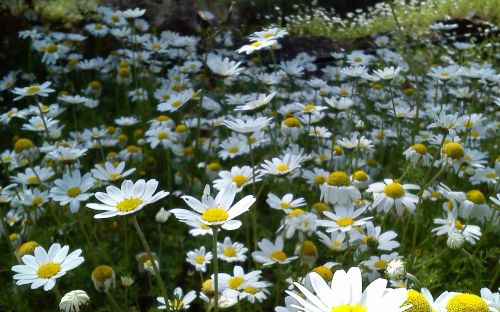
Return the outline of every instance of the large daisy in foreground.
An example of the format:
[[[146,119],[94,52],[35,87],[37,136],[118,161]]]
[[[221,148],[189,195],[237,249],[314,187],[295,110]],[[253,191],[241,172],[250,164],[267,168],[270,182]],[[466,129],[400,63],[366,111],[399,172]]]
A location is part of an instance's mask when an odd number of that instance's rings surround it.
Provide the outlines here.
[[[290,291],[285,291],[299,302],[291,306],[296,308],[300,311],[323,312],[342,312],[346,311],[365,312],[399,312],[408,309],[410,306],[401,307],[407,297],[407,289],[394,289],[386,288],[387,280],[380,278],[374,281],[362,292],[362,278],[360,268],[354,267],[346,272],[342,270],[337,270],[334,275],[330,287],[327,283],[320,275],[314,272],[309,274],[311,287],[314,293],[299,283],[294,283],[305,297]]]
[[[78,249],[69,254],[68,255],[69,246],[60,247],[62,246],[56,243],[49,248],[48,252],[41,246],[36,247],[34,251],[34,255],[23,255],[22,260],[23,264],[13,266],[12,271],[16,272],[13,278],[18,281],[15,284],[20,285],[31,284],[31,288],[35,289],[43,286],[45,291],[51,290],[55,285],[56,279],[66,274],[66,272],[71,270],[77,267],[84,262],[84,258],[80,256],[82,250]]]
[[[237,186],[235,182],[227,185],[213,198],[210,194],[210,186],[208,185],[205,187],[201,202],[191,196],[182,196],[182,199],[196,212],[184,209],[171,209],[172,213],[181,221],[187,223],[201,215],[201,222],[208,226],[219,226],[226,230],[233,230],[237,229],[242,225],[241,221],[233,220],[243,213],[249,210],[249,208],[256,200],[254,196],[250,195],[244,197],[234,205],[233,204],[237,190]]]
[[[95,219],[104,218],[108,218],[116,216],[127,215],[135,212],[147,205],[155,202],[167,196],[170,193],[163,191],[154,194],[158,186],[158,180],[153,179],[146,182],[143,178],[134,183],[130,180],[126,180],[122,182],[121,189],[111,185],[106,188],[106,193],[98,192],[94,195],[102,204],[91,203],[86,205],[90,209],[105,211],[94,216]]]

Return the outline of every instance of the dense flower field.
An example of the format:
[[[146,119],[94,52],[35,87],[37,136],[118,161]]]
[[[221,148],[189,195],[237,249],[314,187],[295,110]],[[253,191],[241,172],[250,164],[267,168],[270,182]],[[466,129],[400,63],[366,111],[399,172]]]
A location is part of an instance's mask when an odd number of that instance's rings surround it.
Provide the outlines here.
[[[188,310],[370,312],[410,311],[415,312],[499,312],[500,168],[498,41],[457,41],[444,35],[457,26],[452,23],[434,23],[426,34],[435,38],[433,45],[405,46],[402,33],[373,38],[371,50],[331,51],[330,63],[318,62],[315,56],[303,52],[290,59],[280,58],[280,41],[289,33],[277,26],[250,34],[244,46],[235,46],[233,35],[221,27],[202,24],[199,37],[150,28],[142,9],[116,10],[100,6],[94,20],[88,21],[79,32],[60,32],[38,27],[21,31],[18,36],[29,43],[25,64],[4,64],[12,69],[1,78],[1,224],[2,241],[0,310],[5,311],[119,311]]]

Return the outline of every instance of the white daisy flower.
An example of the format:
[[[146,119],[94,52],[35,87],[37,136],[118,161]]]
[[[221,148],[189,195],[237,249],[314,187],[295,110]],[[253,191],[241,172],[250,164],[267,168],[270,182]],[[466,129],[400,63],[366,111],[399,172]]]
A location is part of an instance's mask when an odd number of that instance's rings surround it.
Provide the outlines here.
[[[247,119],[246,121],[241,119],[229,120],[225,120],[222,124],[234,131],[241,133],[250,134],[260,130],[265,129],[269,125],[273,118],[259,117],[255,119]]]
[[[337,203],[343,205],[350,204],[361,197],[361,193],[351,182],[350,178],[345,172],[341,171],[335,171],[330,173],[328,177],[324,183],[320,185],[321,194],[319,198],[327,203],[335,204]]]
[[[248,101],[246,104],[237,106],[234,110],[253,110],[258,109],[266,105],[274,98],[277,93],[278,92],[273,92],[268,95],[264,94],[258,94],[256,99]]]
[[[45,291],[51,290],[55,285],[56,279],[64,275],[69,271],[77,267],[84,262],[84,258],[80,256],[82,250],[78,249],[68,254],[69,246],[62,246],[56,243],[51,245],[48,252],[41,246],[37,246],[34,251],[34,255],[23,255],[22,260],[23,264],[13,266],[12,271],[16,272],[14,279],[17,285],[31,284],[31,288],[35,289],[43,286]]]
[[[46,97],[51,93],[55,92],[55,90],[50,88],[51,82],[47,81],[40,85],[32,85],[28,87],[20,88],[14,88],[14,89],[10,91],[18,96],[13,100],[16,101],[22,99],[23,97],[30,96],[37,96]]]
[[[288,257],[288,255],[283,251],[284,243],[283,236],[277,236],[274,245],[272,242],[265,238],[258,243],[259,250],[253,252],[252,255],[254,261],[261,263],[265,266],[268,266],[276,263],[281,264],[286,264],[298,258],[297,256]]]
[[[241,62],[230,61],[229,57],[223,58],[223,57],[213,53],[208,53],[206,64],[213,73],[225,77],[233,77],[238,75],[244,69],[240,67]]]
[[[245,273],[241,266],[235,266],[233,269],[233,275],[225,273],[219,273],[219,287],[222,292],[222,296],[233,298],[238,297],[243,290],[250,282],[256,282],[260,278],[262,271],[258,270]]]
[[[220,171],[219,174],[220,179],[213,180],[214,188],[220,191],[232,183],[236,183],[237,191],[240,192],[243,188],[243,187],[251,184],[255,181],[256,182],[261,181],[261,176],[257,174],[256,175],[254,180],[253,176],[253,172],[250,166],[245,166],[241,167],[235,166],[231,168],[231,171]]]
[[[124,178],[133,173],[136,169],[134,168],[124,171],[125,167],[125,163],[123,161],[116,165],[110,162],[106,162],[102,165],[96,164],[94,169],[90,170],[94,178],[101,181],[116,181]]]
[[[306,204],[305,199],[300,197],[295,199],[294,198],[293,194],[290,193],[286,194],[281,198],[277,196],[272,193],[268,193],[267,199],[266,202],[271,208],[279,210],[283,210],[288,213],[291,210],[296,208],[305,206]]]
[[[300,164],[303,160],[303,157],[300,155],[296,155],[287,153],[282,159],[278,158],[273,158],[272,161],[264,160],[264,164],[261,165],[263,169],[259,169],[259,173],[265,174],[281,176],[287,175],[297,169],[301,167]]]
[[[78,169],[73,171],[67,171],[63,174],[62,179],[58,179],[54,181],[54,187],[50,191],[50,196],[54,201],[59,202],[61,206],[69,204],[71,213],[77,213],[80,207],[80,202],[85,201],[93,194],[89,193],[85,193],[94,185],[94,180],[92,177],[91,173],[86,173],[83,177]]]
[[[246,253],[248,250],[244,244],[236,242],[232,242],[230,237],[225,237],[224,242],[222,243],[217,242],[218,254],[218,258],[224,261],[229,262],[244,262],[247,258]]]
[[[324,211],[322,215],[328,219],[324,220],[318,220],[317,223],[318,226],[327,227],[326,232],[334,232],[339,230],[343,232],[349,232],[355,227],[363,226],[374,217],[367,217],[356,219],[363,214],[366,210],[364,207],[356,209],[352,206],[345,206],[337,205],[334,211],[336,212]]]
[[[203,246],[198,249],[193,250],[188,252],[187,255],[186,261],[194,266],[196,271],[205,272],[206,272],[207,266],[208,265],[210,264],[213,257],[212,252],[206,252],[205,247]]]
[[[173,300],[169,300],[169,304],[170,308],[176,311],[183,310],[189,310],[191,304],[196,298],[196,292],[193,290],[189,291],[187,294],[183,295],[183,290],[179,287],[175,287],[173,294]],[[161,310],[166,310],[165,298],[161,297],[156,297],[159,304],[158,309]]]
[[[298,301],[298,305],[291,305],[302,311],[327,312],[346,311],[373,311],[396,312],[404,311],[408,307],[401,307],[407,297],[407,289],[394,289],[386,288],[387,284],[387,280],[383,279],[377,279],[369,285],[362,292],[362,282],[361,270],[355,266],[347,271],[339,270],[335,272],[331,282],[331,286],[318,274],[314,272],[310,273],[309,277],[312,289],[312,292],[298,282],[294,284],[306,298],[290,291],[285,291],[291,296]]]
[[[101,211],[105,211],[94,216],[95,219],[127,215],[139,211],[147,205],[155,202],[167,196],[170,192],[161,191],[155,194],[154,193],[158,186],[158,181],[154,179],[149,180],[146,182],[143,178],[134,183],[130,180],[126,180],[122,182],[121,189],[111,185],[106,188],[106,193],[98,192],[94,195],[102,204],[91,203],[86,205],[88,208]]]
[[[249,210],[249,208],[256,200],[254,196],[250,195],[246,196],[233,205],[233,202],[237,192],[237,188],[236,183],[231,183],[219,192],[214,199],[210,194],[210,186],[206,185],[203,194],[201,202],[193,197],[185,195],[181,197],[191,208],[195,210],[195,213],[189,210],[183,209],[171,209],[172,213],[182,222],[192,221],[195,217],[200,216],[203,223],[208,226],[219,226],[226,230],[233,230],[237,229],[242,225],[241,221],[235,220],[234,219],[243,213]]]
[[[341,231],[334,231],[330,233],[329,232],[330,236],[320,231],[316,232],[319,237],[321,242],[328,248],[332,251],[339,252],[347,249],[346,233]]]
[[[384,182],[377,182],[370,185],[366,191],[369,193],[373,193],[374,198],[373,207],[376,207],[378,211],[383,211],[388,212],[394,205],[396,208],[397,214],[401,216],[406,209],[411,213],[415,210],[415,206],[418,201],[418,196],[415,195],[408,192],[410,190],[419,190],[419,186],[414,184],[401,184],[398,182],[391,179],[384,179]]]

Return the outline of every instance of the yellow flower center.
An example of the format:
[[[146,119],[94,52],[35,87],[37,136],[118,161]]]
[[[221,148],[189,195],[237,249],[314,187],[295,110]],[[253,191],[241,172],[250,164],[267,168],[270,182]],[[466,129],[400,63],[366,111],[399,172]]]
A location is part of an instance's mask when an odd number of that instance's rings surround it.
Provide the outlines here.
[[[116,207],[117,209],[118,210],[122,212],[127,212],[133,210],[139,206],[141,203],[142,205],[142,199],[138,198],[127,198],[117,203]]]
[[[301,250],[302,255],[309,256],[313,256],[317,255],[317,248],[313,242],[309,240],[305,240],[303,244]]]
[[[271,253],[270,258],[273,260],[279,261],[281,262],[286,260],[287,258],[287,254],[280,250],[278,251],[274,251],[276,252]]]
[[[237,146],[232,146],[228,148],[228,152],[231,153],[235,153],[239,152],[239,147]]]
[[[187,130],[188,130],[186,126],[187,125],[182,124],[178,125],[175,129],[175,132],[180,133],[187,132]]]
[[[33,205],[37,206],[42,204],[43,202],[43,198],[39,196],[35,197],[34,198],[32,201],[32,205]]]
[[[387,266],[388,265],[387,261],[383,260],[378,260],[376,261],[375,261],[373,265],[374,265],[375,268],[380,269],[385,269]]]
[[[227,220],[228,218],[228,214],[226,210],[218,207],[214,207],[216,208],[209,208],[205,210],[201,216],[201,219],[207,222],[211,223],[222,222]]]
[[[288,218],[292,218],[294,217],[305,213],[305,211],[299,208],[297,208],[295,209],[288,214]]]
[[[160,115],[155,118],[158,121],[162,122],[170,120],[170,118],[168,116],[164,115]]]
[[[276,165],[276,169],[281,172],[285,172],[285,171],[289,170],[289,166],[286,164],[281,164],[277,166]]]
[[[167,132],[159,132],[157,135],[157,139],[161,140],[166,139],[168,139],[169,136]]]
[[[489,312],[488,306],[482,298],[472,294],[464,294],[458,294],[452,297],[447,303],[446,308],[448,312]]]
[[[175,100],[177,101],[173,101],[171,105],[173,107],[178,107],[183,103],[179,100]]]
[[[54,52],[58,51],[58,47],[57,45],[52,43],[53,44],[50,44],[45,48],[46,52],[50,53],[54,53]]]
[[[357,181],[367,181],[368,179],[368,175],[362,170],[356,170],[353,175],[353,179]]]
[[[39,246],[39,245],[37,242],[33,241],[28,241],[17,248],[16,253],[17,257],[21,258],[23,256],[27,254],[33,254],[35,248]]]
[[[314,109],[315,109],[315,105],[311,104],[308,104],[304,106],[304,111],[310,111]]]
[[[465,154],[465,152],[461,144],[454,142],[449,142],[444,145],[442,149],[442,153],[449,157],[453,159],[458,159],[462,158]]]
[[[333,273],[332,272],[328,267],[324,266],[318,266],[313,269],[312,272],[314,272],[320,275],[325,281],[329,282],[331,281],[333,277]]]
[[[157,43],[153,43],[151,47],[153,48],[151,49],[158,50],[161,48],[161,45]]]
[[[117,173],[110,173],[109,176],[110,180],[116,180],[121,178],[122,177],[121,174]]]
[[[14,146],[14,150],[16,153],[20,153],[35,146],[33,142],[31,140],[23,138],[17,140]]]
[[[228,282],[229,287],[233,289],[236,289],[246,280],[242,277],[236,276],[235,277],[231,277]]]
[[[341,218],[335,221],[340,227],[344,227],[351,226],[353,223],[353,219],[348,217],[343,217],[345,218]]]
[[[466,194],[467,199],[475,204],[479,205],[484,204],[486,200],[484,195],[481,191],[477,190],[470,190],[472,191],[468,191]]]
[[[48,279],[57,274],[61,269],[61,267],[59,263],[52,262],[48,262],[40,266],[37,271],[37,275],[41,278],[46,279]]]
[[[463,225],[460,220],[456,220],[455,223],[455,228],[459,230],[463,229]]]
[[[246,176],[242,175],[236,175],[232,178],[232,182],[235,182],[238,188],[239,187],[240,187],[248,181],[248,178]]]
[[[172,307],[177,310],[181,310],[183,308],[184,304],[182,300],[174,299],[173,304],[172,302]]]
[[[103,25],[98,23],[97,22],[94,26],[94,29],[97,30],[102,30],[103,29]]]
[[[404,311],[411,312],[428,312],[432,309],[429,303],[425,297],[419,292],[412,289],[410,289],[407,293],[407,297],[406,301],[400,306],[413,305],[408,309]]]
[[[326,179],[324,176],[318,175],[316,176],[314,176],[313,180],[315,184],[321,184],[325,183]]]
[[[35,176],[31,176],[27,178],[27,182],[30,184],[35,184],[39,183],[39,181],[37,177],[38,176],[33,175]]]
[[[494,172],[490,172],[485,175],[487,178],[493,179],[496,179],[497,177],[496,173]]]
[[[140,148],[138,146],[134,145],[128,145],[130,146],[126,146],[128,147],[126,148],[129,153],[136,153],[140,152]]]
[[[285,209],[289,209],[291,207],[290,203],[286,202],[282,202],[281,204],[280,202],[280,208]]]
[[[284,125],[290,128],[299,128],[301,127],[301,123],[300,122],[297,118],[293,117],[287,117],[283,122]]]
[[[237,254],[236,250],[232,247],[230,246],[225,248],[224,247],[223,252],[224,256],[229,257],[235,257]]]
[[[349,95],[349,91],[346,89],[341,89],[339,92],[340,95],[343,96],[347,96]]]
[[[260,41],[256,41],[250,44],[252,47],[259,47],[262,43]]]
[[[425,155],[427,153],[427,149],[426,146],[420,143],[419,143],[412,145],[412,149],[416,152],[421,155]]]
[[[244,288],[243,291],[250,294],[256,294],[258,291],[259,290],[255,288],[250,286],[248,286]]]
[[[201,289],[204,294],[211,297],[213,295],[212,284],[212,280],[210,279],[208,279],[202,283],[202,285]]]
[[[92,272],[92,277],[96,280],[100,282],[104,282],[109,279],[113,277],[113,268],[107,265],[98,265]]]
[[[356,57],[353,59],[354,61],[359,63],[360,62],[362,61],[362,58],[358,56],[359,57]]]
[[[340,171],[331,172],[327,180],[327,184],[333,186],[341,187],[342,186],[349,186],[351,183],[349,177],[345,172]]]
[[[331,312],[365,312],[367,311],[366,307],[363,306],[358,304],[359,305],[341,305],[336,307],[332,307]]]
[[[73,187],[67,190],[67,195],[70,197],[77,197],[80,193],[81,195],[81,189],[78,187]]]
[[[404,189],[401,184],[393,182],[394,183],[390,183],[384,188],[384,192],[386,196],[393,198],[399,198],[403,197],[405,193]]]
[[[344,150],[339,146],[338,145],[334,145],[332,149],[335,154],[338,155],[342,155],[344,154]]]
[[[118,75],[123,78],[126,78],[130,76],[130,70],[127,68],[120,68],[118,72]]]
[[[199,264],[203,264],[205,260],[205,257],[200,255],[196,255],[198,256],[195,256],[194,260]]]
[[[221,167],[222,166],[218,163],[214,162],[207,164],[208,169],[210,169],[212,171],[220,171]]]

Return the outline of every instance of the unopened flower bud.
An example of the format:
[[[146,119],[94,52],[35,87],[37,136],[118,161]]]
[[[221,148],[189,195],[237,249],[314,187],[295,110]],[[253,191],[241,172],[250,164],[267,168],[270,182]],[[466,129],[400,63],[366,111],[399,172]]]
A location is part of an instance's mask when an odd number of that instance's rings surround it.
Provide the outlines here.
[[[74,290],[65,294],[62,298],[59,305],[60,310],[64,312],[77,312],[82,310],[89,303],[90,299],[86,292],[82,290]]]
[[[388,278],[392,279],[393,280],[404,279],[406,276],[406,265],[404,261],[398,258],[391,260],[388,264],[385,272]]]
[[[465,242],[465,238],[463,234],[456,232],[449,234],[447,241],[447,245],[450,249],[454,249],[455,250],[461,248]]]
[[[155,216],[155,218],[156,222],[161,223],[166,223],[169,218],[171,214],[171,212],[169,211],[167,211],[162,207],[157,213]]]

